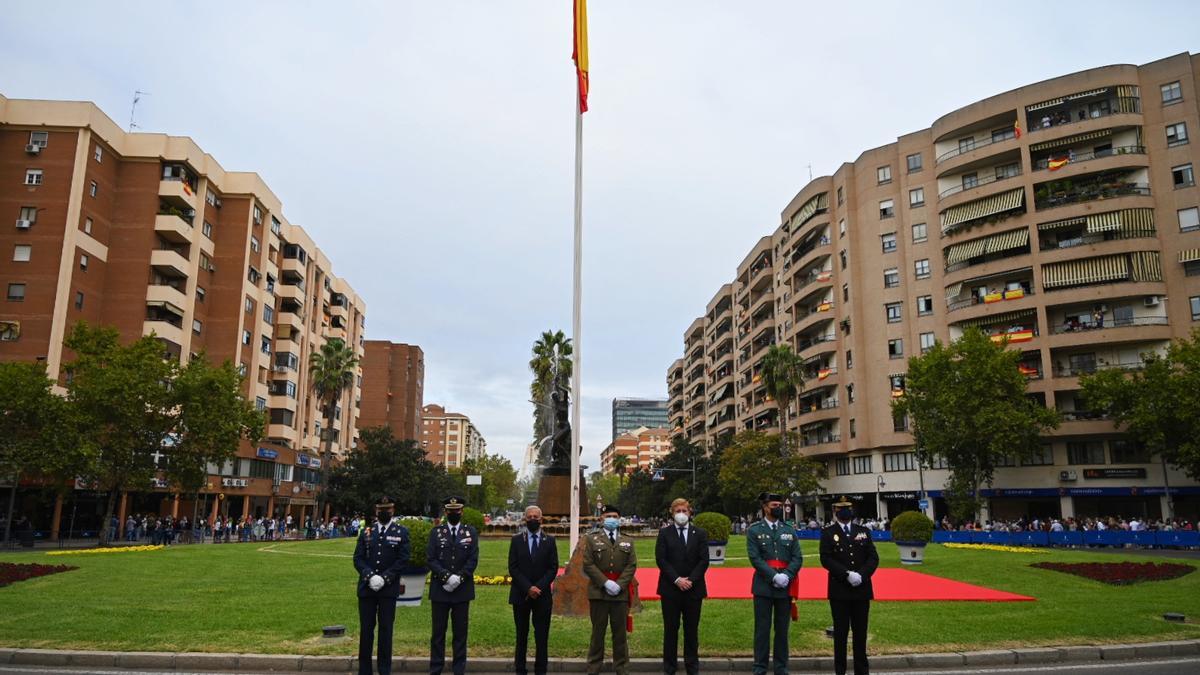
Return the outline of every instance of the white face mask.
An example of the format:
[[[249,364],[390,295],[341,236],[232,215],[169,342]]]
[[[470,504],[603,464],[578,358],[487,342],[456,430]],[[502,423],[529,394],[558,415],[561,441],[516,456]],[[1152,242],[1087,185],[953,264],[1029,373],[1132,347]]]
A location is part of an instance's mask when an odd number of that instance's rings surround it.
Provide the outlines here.
[[[681,527],[687,524],[689,517],[686,512],[678,512],[674,514],[674,519],[677,525]]]

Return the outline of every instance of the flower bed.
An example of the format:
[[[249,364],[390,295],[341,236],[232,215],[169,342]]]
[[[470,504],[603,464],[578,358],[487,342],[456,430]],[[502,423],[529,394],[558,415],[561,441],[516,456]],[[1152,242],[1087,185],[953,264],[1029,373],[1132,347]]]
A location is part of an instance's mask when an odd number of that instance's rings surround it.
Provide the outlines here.
[[[1195,568],[1189,565],[1173,563],[1135,562],[1099,563],[1064,563],[1040,562],[1031,564],[1032,567],[1072,574],[1111,585],[1129,585],[1146,581],[1164,581],[1178,578],[1193,572]]]
[[[163,549],[164,545],[143,545],[139,546],[130,546],[76,549],[46,552],[46,555],[54,556],[117,553],[149,551],[153,551]]]
[[[13,583],[39,577],[79,569],[75,566],[61,565],[55,566],[49,565],[33,564],[0,563],[0,588]]]
[[[496,585],[510,585],[512,581],[512,577],[500,575],[494,576],[488,576],[474,575],[474,584],[483,586]]]
[[[1048,550],[1037,548],[1011,546],[991,544],[946,543],[942,546],[952,549],[967,549],[997,551],[1019,553],[1046,554],[1052,552]]]

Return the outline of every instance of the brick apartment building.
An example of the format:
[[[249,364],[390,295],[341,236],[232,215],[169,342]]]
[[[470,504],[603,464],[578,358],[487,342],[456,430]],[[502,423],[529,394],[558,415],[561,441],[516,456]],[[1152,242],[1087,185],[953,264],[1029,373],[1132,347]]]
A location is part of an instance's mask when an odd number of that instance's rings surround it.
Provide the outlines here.
[[[93,103],[0,99],[0,291],[0,360],[45,361],[53,378],[61,376],[64,334],[79,320],[115,326],[127,340],[154,334],[170,357],[185,360],[203,350],[215,363],[231,359],[246,374],[245,396],[270,416],[262,444],[239,446],[235,463],[212,468],[201,512],[228,515],[288,514],[300,519],[311,514],[319,475],[319,437],[323,420],[308,381],[308,357],[330,338],[342,338],[362,356],[365,305],[351,287],[333,274],[332,264],[308,234],[284,216],[281,201],[256,173],[227,171],[188,137],[124,132]],[[192,514],[192,503],[159,486],[121,495],[120,513]],[[50,490],[24,484],[18,510],[30,514],[38,528],[57,536],[64,502]],[[334,433],[335,457],[356,443],[361,380],[341,398]],[[97,526],[99,495],[78,489],[71,497],[77,530]]]
[[[1187,337],[1200,317],[1200,198],[1193,168],[1200,156],[1189,135],[1200,133],[1200,56],[1185,53],[1143,65],[1104,66],[1032,84],[951,111],[933,122],[807,183],[783,210],[779,222],[754,245],[684,333],[683,354],[667,370],[671,427],[693,441],[712,444],[744,429],[776,430],[777,410],[761,383],[761,359],[770,345],[788,343],[806,362],[806,381],[788,417],[806,453],[827,462],[824,498],[847,493],[865,516],[915,508],[922,485],[932,499],[930,515],[944,514],[945,468],[917,466],[906,419],[893,419],[889,402],[903,392],[907,358],[977,326],[1020,352],[1031,395],[1063,414],[1063,424],[1047,436],[1038,457],[997,470],[994,489],[986,490],[989,517],[1130,515],[1156,517],[1170,511],[1164,483],[1169,480],[1176,515],[1200,517],[1200,485],[1159,463],[1080,399],[1079,375],[1107,368],[1137,369],[1146,352],[1162,352],[1172,339]]]

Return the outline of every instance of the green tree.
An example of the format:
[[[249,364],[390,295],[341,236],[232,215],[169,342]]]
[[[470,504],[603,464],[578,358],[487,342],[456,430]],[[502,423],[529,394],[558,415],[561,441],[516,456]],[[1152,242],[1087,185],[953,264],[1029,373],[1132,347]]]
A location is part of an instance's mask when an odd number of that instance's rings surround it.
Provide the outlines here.
[[[328,338],[321,348],[310,355],[309,374],[312,389],[324,414],[325,422],[322,432],[324,439],[324,447],[321,474],[322,489],[318,494],[316,520],[324,517],[325,492],[328,485],[328,477],[332,460],[332,445],[335,437],[334,426],[339,402],[345,392],[353,386],[358,360],[354,355],[354,349],[339,338]]]
[[[21,475],[44,475],[52,478],[60,491],[65,479],[73,478],[87,461],[89,450],[73,432],[74,428],[65,399],[54,394],[44,363],[0,362],[0,476],[11,477],[16,485]],[[4,537],[7,541],[13,515],[11,509],[15,490],[10,493]]]
[[[977,513],[981,504],[979,493],[980,485],[992,483],[996,465],[1007,458],[1028,458],[1040,447],[1040,435],[1058,425],[1058,414],[1026,394],[1027,380],[1017,367],[1022,354],[994,341],[977,328],[969,328],[960,339],[948,346],[938,342],[926,354],[909,358],[904,393],[893,401],[893,415],[907,417],[911,421],[917,459],[928,467],[936,457],[944,458],[950,474],[946,487],[951,511],[957,518],[966,519]]]
[[[1144,367],[1139,371],[1103,370],[1081,377],[1080,381],[1083,397],[1089,409],[1106,413],[1133,438],[1143,443],[1150,452],[1159,456],[1164,465],[1172,464],[1194,479],[1200,478],[1200,330],[1193,332],[1190,337],[1173,342],[1164,353],[1143,353]]]
[[[612,468],[614,473],[618,479],[619,483],[623,486],[629,469],[629,456],[621,453],[613,454],[612,461]]]
[[[772,491],[786,495],[815,493],[819,488],[821,479],[825,476],[824,465],[796,452],[780,453],[777,440],[771,435],[756,431],[744,431],[737,434],[721,454],[719,471],[720,493],[734,512],[752,511],[757,503],[757,495],[763,491]],[[794,432],[789,432],[792,444],[796,440]]]
[[[534,343],[529,367],[533,374],[533,378],[530,389],[531,399],[534,403],[534,441],[538,442],[551,434],[553,412],[550,406],[550,395],[557,386],[568,389],[572,373],[572,358],[573,348],[570,339],[560,330],[555,331],[544,331],[538,340]]]
[[[776,402],[780,427],[780,452],[786,454],[788,449],[789,434],[785,433],[787,426],[787,409],[798,394],[803,384],[803,362],[787,343],[770,347],[761,362],[763,383],[769,396]]]
[[[600,470],[591,473],[588,479],[588,497],[594,502],[597,498],[603,503],[618,503],[623,485],[623,478],[617,474],[605,475]]]
[[[441,502],[443,496],[453,490],[454,481],[441,466],[428,461],[424,451],[415,441],[396,439],[388,427],[376,427],[360,430],[360,444],[347,455],[346,461],[331,471],[328,487],[330,502],[344,512],[369,514],[380,497],[388,496],[395,502],[397,515],[430,515]]]
[[[517,497],[517,473],[510,460],[498,454],[486,454],[479,458],[466,459],[459,474],[463,481],[464,495],[470,503],[482,512],[489,513],[508,509],[507,499],[513,499],[515,504]],[[481,486],[465,486],[465,475],[481,475]]]
[[[81,321],[66,338],[63,344],[75,353],[75,359],[64,366],[67,377],[67,401],[82,437],[92,446],[91,461],[79,469],[80,476],[108,493],[100,534],[100,545],[106,543],[109,524],[112,520],[118,495],[128,489],[146,489],[157,471],[154,454],[161,454],[174,423],[173,402],[169,387],[179,364],[164,358],[163,346],[151,335],[127,345],[120,345],[118,330],[108,327],[93,327]]]
[[[242,393],[243,377],[229,360],[218,366],[211,365],[203,353],[179,370],[170,389],[174,412],[172,427],[168,430],[169,458],[164,475],[184,493],[197,495],[206,484],[209,464],[220,466],[234,458],[240,441],[244,438],[256,444],[262,436],[266,416],[252,405]],[[192,519],[196,519],[199,506],[197,500],[194,504]]]

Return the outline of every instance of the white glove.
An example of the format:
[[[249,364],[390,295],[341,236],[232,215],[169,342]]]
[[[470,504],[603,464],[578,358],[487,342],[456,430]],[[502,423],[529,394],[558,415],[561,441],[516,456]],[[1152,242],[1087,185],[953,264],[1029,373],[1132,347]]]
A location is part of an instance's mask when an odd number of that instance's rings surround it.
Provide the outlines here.
[[[444,585],[445,590],[448,592],[452,592],[461,585],[462,579],[459,575],[452,574],[448,577],[447,581]]]
[[[858,572],[850,571],[847,578],[852,587],[856,587],[860,585],[863,580],[861,575]]]
[[[618,595],[621,591],[619,584],[612,580],[609,580],[605,582],[604,588],[608,594],[614,596]]]
[[[369,586],[372,591],[378,591],[384,587],[385,583],[384,579],[379,575],[375,574],[370,577],[368,581]]]
[[[787,574],[783,573],[777,573],[773,578],[773,582],[776,587],[781,588],[785,588],[789,584],[790,580]]]

